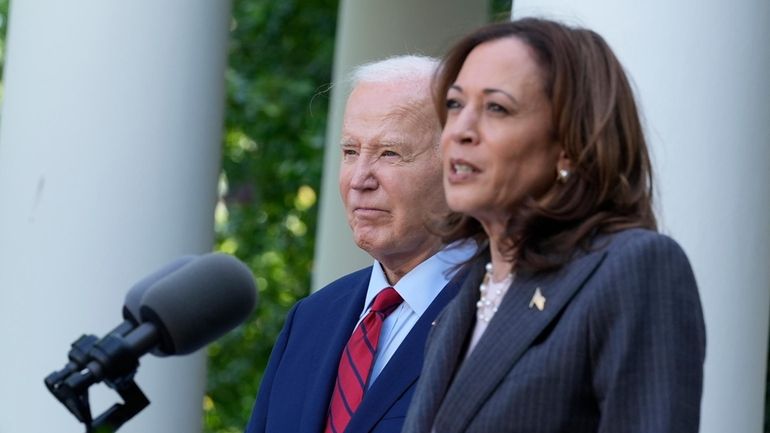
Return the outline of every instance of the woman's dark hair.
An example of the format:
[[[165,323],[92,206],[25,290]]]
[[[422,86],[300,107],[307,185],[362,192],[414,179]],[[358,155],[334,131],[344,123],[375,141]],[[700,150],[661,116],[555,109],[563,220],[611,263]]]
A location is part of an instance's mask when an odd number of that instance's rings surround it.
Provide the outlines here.
[[[494,24],[480,28],[454,45],[442,61],[433,81],[433,97],[442,125],[447,121],[446,101],[447,91],[454,82],[467,56],[477,45],[503,38],[516,37],[530,47],[541,70],[545,93],[552,106],[554,135],[572,164],[571,177],[564,183],[557,182],[554,168],[554,184],[544,200],[538,202],[530,197],[523,206],[512,209],[507,229],[508,252],[516,263],[516,268],[537,271],[549,270],[560,266],[579,248],[588,248],[596,235],[634,227],[657,229],[652,206],[652,172],[647,147],[632,90],[622,66],[602,37],[590,30],[570,27],[553,21],[535,18],[527,18],[514,21]],[[441,232],[447,242],[470,237],[482,242],[485,235],[479,222],[468,216],[453,214],[445,220]]]

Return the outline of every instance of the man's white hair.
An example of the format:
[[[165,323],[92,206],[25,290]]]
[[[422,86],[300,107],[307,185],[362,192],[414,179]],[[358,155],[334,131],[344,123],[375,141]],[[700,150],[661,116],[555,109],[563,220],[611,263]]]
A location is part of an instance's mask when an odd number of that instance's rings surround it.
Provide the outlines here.
[[[401,89],[405,90],[404,94],[409,95],[404,101],[403,108],[410,118],[416,119],[421,128],[431,128],[434,134],[433,148],[438,150],[441,128],[437,116],[431,104],[430,89],[432,78],[439,65],[439,60],[431,57],[416,55],[400,55],[361,65],[353,70],[348,79],[353,89],[362,84],[395,84]]]
[[[353,88],[362,83],[393,83],[407,81],[418,83],[422,83],[431,79],[439,64],[439,60],[435,58],[421,55],[400,55],[368,63],[359,66],[354,69],[349,77]]]

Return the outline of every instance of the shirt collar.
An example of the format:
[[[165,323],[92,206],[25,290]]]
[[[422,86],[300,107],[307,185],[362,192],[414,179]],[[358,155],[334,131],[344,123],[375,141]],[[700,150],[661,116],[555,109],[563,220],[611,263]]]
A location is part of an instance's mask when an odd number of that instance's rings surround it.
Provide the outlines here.
[[[458,241],[447,246],[417,266],[405,275],[393,286],[408,306],[420,317],[438,294],[451,279],[459,269],[458,265],[468,260],[476,252],[477,248],[473,241],[463,242]],[[375,259],[365,301],[365,306],[362,315],[367,312],[375,296],[383,289],[390,286],[380,263]]]

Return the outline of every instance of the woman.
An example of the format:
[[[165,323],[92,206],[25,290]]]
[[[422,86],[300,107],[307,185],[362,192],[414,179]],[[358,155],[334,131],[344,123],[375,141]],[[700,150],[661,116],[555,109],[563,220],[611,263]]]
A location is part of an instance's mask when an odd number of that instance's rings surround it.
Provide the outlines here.
[[[451,209],[462,216],[451,218],[447,241],[469,236],[486,243],[459,295],[437,319],[428,342],[422,375],[406,421],[405,432],[675,432],[698,432],[705,340],[704,324],[697,289],[687,258],[675,241],[657,233],[652,207],[652,178],[650,162],[631,88],[619,62],[599,34],[546,20],[526,19],[483,27],[452,47],[435,78],[435,99],[444,127],[441,140],[446,198]]]

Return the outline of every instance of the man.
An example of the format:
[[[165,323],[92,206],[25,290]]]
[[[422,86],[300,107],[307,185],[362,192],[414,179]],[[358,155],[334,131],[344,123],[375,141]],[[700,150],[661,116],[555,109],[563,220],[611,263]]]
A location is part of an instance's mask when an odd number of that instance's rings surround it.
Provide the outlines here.
[[[415,56],[393,58],[359,67],[353,74],[353,90],[347,102],[343,123],[339,185],[347,216],[356,244],[375,259],[374,265],[341,278],[294,305],[275,345],[260,388],[247,433],[400,432],[422,363],[424,341],[436,315],[457,292],[462,275],[452,277],[457,267],[473,253],[472,247],[444,247],[439,238],[427,230],[425,223],[432,216],[448,212],[443,193],[438,143],[440,127],[430,99],[430,80],[436,66],[436,60]]]

